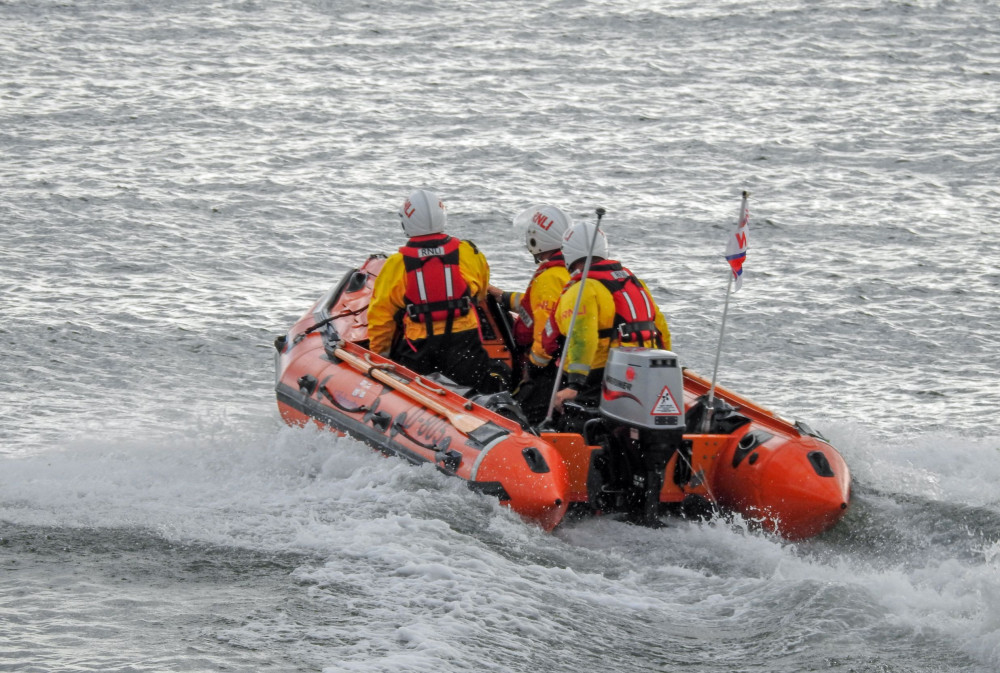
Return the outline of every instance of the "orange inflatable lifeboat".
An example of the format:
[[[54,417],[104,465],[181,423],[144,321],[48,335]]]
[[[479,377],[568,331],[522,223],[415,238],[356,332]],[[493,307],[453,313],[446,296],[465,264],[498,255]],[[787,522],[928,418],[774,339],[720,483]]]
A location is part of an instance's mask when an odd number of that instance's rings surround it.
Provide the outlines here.
[[[276,395],[281,416],[290,424],[313,423],[356,438],[384,452],[418,463],[432,462],[439,470],[466,480],[471,489],[494,496],[522,516],[551,531],[569,512],[619,513],[636,522],[656,525],[669,510],[697,516],[737,513],[766,530],[794,540],[813,536],[836,524],[848,508],[851,474],[839,453],[817,433],[800,423],[792,423],[718,386],[710,409],[707,405],[709,382],[678,365],[678,357],[670,351],[640,348],[613,348],[606,369],[602,398],[597,408],[569,403],[558,433],[530,427],[508,393],[474,397],[445,379],[419,375],[367,350],[367,309],[373,283],[385,259],[374,255],[328,292],[276,343]],[[509,323],[494,303],[478,307],[486,351],[497,361],[512,364]]]

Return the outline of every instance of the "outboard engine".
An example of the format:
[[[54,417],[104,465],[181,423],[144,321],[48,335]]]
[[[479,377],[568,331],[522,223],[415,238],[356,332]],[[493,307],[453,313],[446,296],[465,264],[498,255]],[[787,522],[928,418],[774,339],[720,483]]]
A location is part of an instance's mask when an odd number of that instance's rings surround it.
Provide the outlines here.
[[[682,447],[685,428],[683,376],[676,354],[665,350],[621,346],[610,350],[603,381],[599,410],[608,431],[607,455],[601,456],[602,476],[594,475],[590,486],[618,491],[622,495],[619,504],[646,524],[656,524],[660,494],[665,478],[665,467],[675,452]],[[591,493],[592,499],[600,493]]]

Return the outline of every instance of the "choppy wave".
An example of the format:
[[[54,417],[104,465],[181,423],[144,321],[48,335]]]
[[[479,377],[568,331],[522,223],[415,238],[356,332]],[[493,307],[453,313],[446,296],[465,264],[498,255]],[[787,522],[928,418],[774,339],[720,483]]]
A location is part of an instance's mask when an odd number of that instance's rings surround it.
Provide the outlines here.
[[[15,559],[20,588],[7,634],[29,650],[64,649],[55,632],[68,631],[73,648],[91,652],[83,637],[89,629],[114,641],[137,629],[145,637],[163,638],[163,625],[204,641],[198,655],[161,653],[160,664],[188,669],[245,650],[232,661],[284,670],[264,653],[280,649],[300,662],[290,669],[329,666],[330,670],[459,669],[490,659],[498,670],[566,669],[623,665],[645,668],[680,664],[699,651],[702,660],[787,670],[822,659],[836,670],[877,664],[975,671],[997,661],[996,579],[1000,554],[1000,504],[979,487],[1000,470],[998,443],[971,441],[945,446],[949,460],[932,446],[883,446],[878,460],[864,463],[866,438],[839,437],[853,464],[866,466],[857,473],[854,507],[840,527],[815,541],[793,545],[756,533],[738,521],[674,522],[665,530],[648,530],[609,520],[573,522],[551,536],[525,524],[491,500],[434,471],[380,456],[350,439],[261,423],[250,432],[196,430],[164,440],[82,441],[68,448],[6,461],[0,489],[4,496],[3,552]],[[39,620],[67,592],[99,599],[65,612],[60,628],[25,637],[18,627]],[[119,622],[128,612],[138,625],[127,632]]]
[[[996,375],[1000,193],[996,183],[1000,57],[994,6],[988,2],[608,2],[405,2],[375,7],[313,0],[302,2],[0,3],[0,180],[0,343],[0,560],[4,565],[0,665],[22,670],[269,670],[390,671],[667,670],[993,671],[999,665],[1000,439],[990,420],[1000,400]],[[730,300],[720,377],[722,384],[819,429],[844,453],[854,473],[854,505],[842,525],[818,539],[795,546],[761,535],[742,522],[676,523],[659,532],[591,519],[546,535],[434,471],[383,459],[353,442],[280,425],[273,400],[272,339],[363,256],[399,245],[396,204],[413,186],[434,188],[449,205],[450,229],[486,251],[497,285],[520,288],[532,272],[509,221],[523,206],[548,199],[580,220],[602,205],[613,252],[648,282],[670,321],[675,347],[687,366],[709,374],[718,343],[727,268],[721,256],[743,189],[751,190],[751,242],[744,288]]]

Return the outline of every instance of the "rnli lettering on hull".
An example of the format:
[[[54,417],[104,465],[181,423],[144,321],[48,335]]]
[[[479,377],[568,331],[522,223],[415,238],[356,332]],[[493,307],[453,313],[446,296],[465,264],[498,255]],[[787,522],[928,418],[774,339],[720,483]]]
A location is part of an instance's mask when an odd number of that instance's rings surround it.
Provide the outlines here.
[[[422,408],[415,408],[413,415],[407,414],[407,421],[404,425],[407,431],[413,433],[431,445],[435,445],[440,441],[447,437],[450,425],[447,420]]]

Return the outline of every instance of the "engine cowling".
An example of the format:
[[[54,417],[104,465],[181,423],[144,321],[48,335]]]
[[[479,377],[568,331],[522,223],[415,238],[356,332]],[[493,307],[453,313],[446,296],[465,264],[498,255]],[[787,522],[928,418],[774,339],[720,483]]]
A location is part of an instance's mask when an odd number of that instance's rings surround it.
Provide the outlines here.
[[[604,374],[599,409],[609,426],[607,455],[602,456],[605,468],[600,475],[594,475],[594,498],[600,489],[607,490],[609,485],[620,493],[619,504],[640,520],[656,526],[660,491],[664,483],[666,466],[673,454],[684,447],[683,434],[685,429],[683,375],[676,355],[670,351],[637,347],[611,348]]]
[[[632,427],[660,430],[684,429],[684,401],[683,374],[677,357],[672,351],[637,347],[611,348],[605,370],[599,407],[602,416]]]

